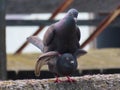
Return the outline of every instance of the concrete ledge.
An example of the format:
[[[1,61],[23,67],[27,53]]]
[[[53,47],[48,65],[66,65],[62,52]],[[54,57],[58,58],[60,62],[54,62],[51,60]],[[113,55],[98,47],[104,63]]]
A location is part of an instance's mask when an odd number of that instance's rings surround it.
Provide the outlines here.
[[[36,79],[24,80],[17,80],[13,81],[13,80],[4,81],[0,81],[0,90],[120,90],[120,74],[110,74],[108,75],[88,75],[80,77],[71,77],[78,81],[74,82],[74,83],[65,82],[57,83],[54,83],[55,78],[51,79],[44,79],[40,80]],[[66,78],[65,77],[61,78],[61,79],[65,80]]]

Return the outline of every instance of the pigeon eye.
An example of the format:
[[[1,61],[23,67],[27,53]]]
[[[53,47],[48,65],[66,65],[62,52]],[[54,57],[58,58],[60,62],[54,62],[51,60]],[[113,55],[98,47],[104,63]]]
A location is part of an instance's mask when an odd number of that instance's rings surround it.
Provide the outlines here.
[[[70,63],[74,63],[74,61],[70,61]]]

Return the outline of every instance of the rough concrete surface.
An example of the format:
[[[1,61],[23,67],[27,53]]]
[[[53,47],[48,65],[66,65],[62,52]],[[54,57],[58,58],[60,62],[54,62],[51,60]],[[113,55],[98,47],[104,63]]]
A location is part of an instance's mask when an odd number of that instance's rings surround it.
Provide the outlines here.
[[[101,75],[97,74],[99,75],[87,75],[80,77],[70,77],[76,80],[76,82],[70,83],[68,82],[54,83],[55,78],[51,79],[44,79],[40,80],[36,79],[22,80],[17,80],[13,81],[13,80],[4,81],[0,81],[0,90],[120,90],[120,74],[113,74],[105,75]],[[63,77],[59,79],[65,80],[67,78]]]

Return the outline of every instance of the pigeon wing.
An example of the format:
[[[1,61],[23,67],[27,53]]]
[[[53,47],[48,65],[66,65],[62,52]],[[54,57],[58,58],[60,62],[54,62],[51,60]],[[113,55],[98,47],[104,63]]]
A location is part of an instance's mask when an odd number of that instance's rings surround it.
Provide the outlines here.
[[[87,54],[87,51],[80,49],[79,49],[73,54],[78,58],[83,55]]]
[[[43,42],[45,46],[47,46],[51,44],[55,36],[55,30],[54,25],[51,25],[46,32],[44,36]]]
[[[81,33],[79,28],[80,27],[76,26],[76,30],[78,39],[79,42],[81,38]]]
[[[59,53],[55,51],[52,51],[45,53],[40,56],[36,63],[35,68],[35,75],[38,76],[40,75],[40,71],[43,65],[46,65],[52,60],[56,57],[58,57]]]

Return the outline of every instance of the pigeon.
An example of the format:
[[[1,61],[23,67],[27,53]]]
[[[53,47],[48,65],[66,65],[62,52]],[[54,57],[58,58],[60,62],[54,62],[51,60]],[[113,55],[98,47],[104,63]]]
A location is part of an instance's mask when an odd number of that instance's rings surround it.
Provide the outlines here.
[[[45,46],[44,48],[44,52],[55,51],[57,51],[62,54],[63,53],[64,53],[68,52],[74,54],[75,51],[79,48],[80,48],[79,42],[81,35],[80,31],[76,24],[77,20],[78,12],[76,9],[70,9],[64,18],[54,24],[50,25],[47,31],[44,36],[43,42]]]
[[[43,53],[38,59],[35,66],[35,75],[38,76],[40,75],[40,71],[42,66],[47,64],[50,71],[56,74],[56,78],[55,82],[59,82],[62,81],[58,79],[58,76],[67,76],[68,80],[68,81],[73,82],[74,80],[69,77],[77,68],[78,63],[77,62],[77,58],[78,58],[83,55],[87,53],[85,50],[80,49],[80,46],[79,41],[81,37],[81,34],[79,29],[76,23],[77,23],[77,21],[78,11],[75,9],[70,9],[67,13],[64,18],[57,22],[49,26],[49,27],[44,36],[43,40],[42,40],[36,36],[31,36],[27,38],[27,41],[31,43],[40,49]]]
[[[49,71],[50,71],[55,74],[57,74],[56,77],[57,75],[55,82],[60,82],[62,81],[58,79],[58,75],[61,76],[67,76],[69,78],[68,76],[74,72],[76,70],[77,66],[77,60],[75,59],[74,58],[72,54],[68,53],[62,54],[64,55],[59,55],[59,53],[55,51],[51,51],[46,53],[45,53],[41,55],[37,61],[36,65],[35,66],[35,75],[38,76],[40,75],[40,71],[42,66],[47,64],[49,69]],[[70,79],[67,81],[72,82],[72,80]]]

